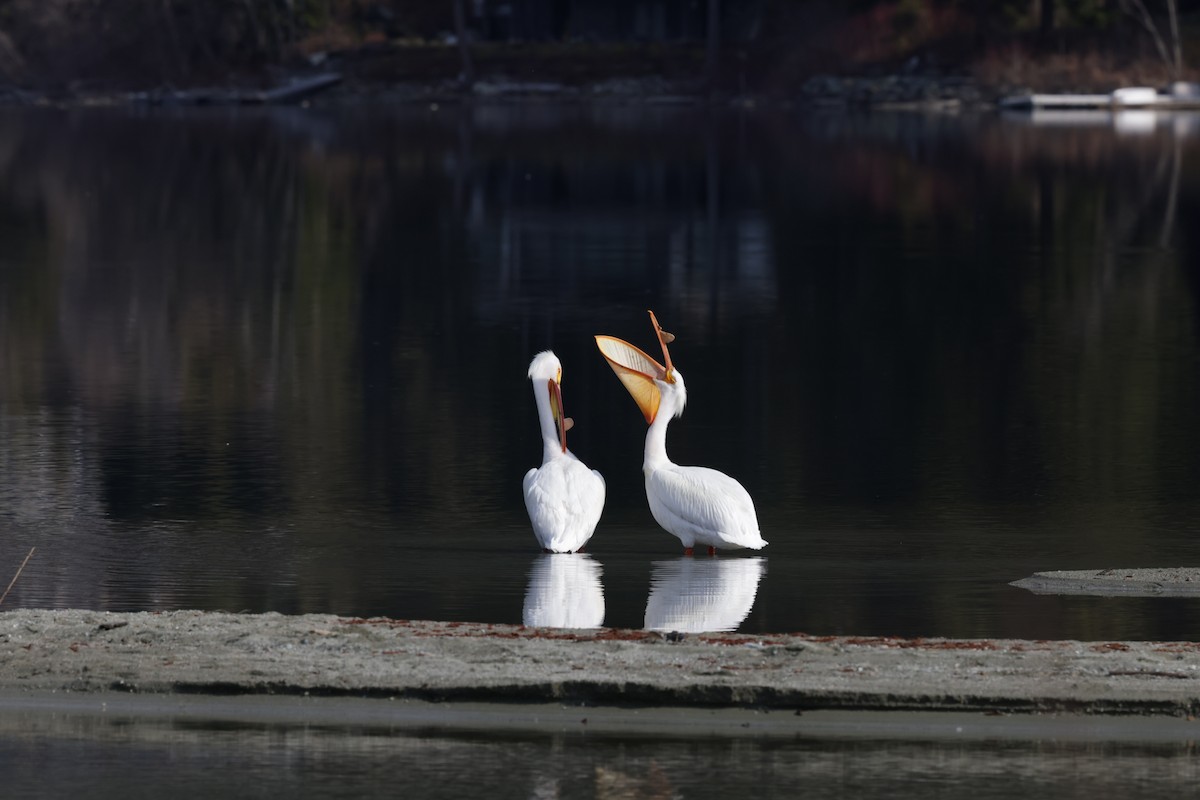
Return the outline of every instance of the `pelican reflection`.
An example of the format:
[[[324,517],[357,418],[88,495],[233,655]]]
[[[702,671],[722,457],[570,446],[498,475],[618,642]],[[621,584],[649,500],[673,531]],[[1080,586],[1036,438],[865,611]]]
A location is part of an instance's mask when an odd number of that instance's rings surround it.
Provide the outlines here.
[[[766,566],[765,558],[742,558],[698,559],[683,557],[676,560],[654,562],[644,624],[645,629],[695,633],[736,630],[749,613],[755,600],[758,586]]]
[[[567,628],[598,628],[604,623],[605,607],[601,578],[602,568],[589,554],[539,554],[531,567],[523,611],[523,623],[528,626]]]

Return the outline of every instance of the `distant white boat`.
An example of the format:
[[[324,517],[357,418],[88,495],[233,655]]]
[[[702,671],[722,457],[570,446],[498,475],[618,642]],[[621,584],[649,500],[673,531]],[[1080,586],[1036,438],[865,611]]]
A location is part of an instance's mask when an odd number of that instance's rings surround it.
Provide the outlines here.
[[[1200,85],[1184,82],[1175,82],[1164,92],[1152,87],[1122,87],[1108,93],[1097,94],[1075,93],[1031,93],[1009,96],[1000,100],[999,104],[1001,108],[1016,110],[1065,110],[1120,109],[1189,110],[1200,109]]]

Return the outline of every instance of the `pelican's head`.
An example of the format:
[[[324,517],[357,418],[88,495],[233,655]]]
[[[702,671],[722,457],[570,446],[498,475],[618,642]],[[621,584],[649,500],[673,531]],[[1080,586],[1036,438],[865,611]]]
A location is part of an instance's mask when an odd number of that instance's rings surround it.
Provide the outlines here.
[[[572,419],[565,417],[561,392],[562,368],[558,357],[549,349],[536,355],[529,366],[528,376],[533,382],[535,395],[543,391],[547,393],[552,419],[557,431],[563,453],[567,452],[566,433],[574,424]]]
[[[561,383],[561,377],[562,369],[560,361],[553,351],[547,349],[537,354],[530,363],[527,376],[532,380],[539,381],[553,380],[557,383]]]
[[[686,391],[681,374],[673,366],[668,345],[675,337],[661,328],[654,314],[650,311],[650,318],[664,356],[665,366],[626,341],[608,335],[597,335],[595,339],[603,356],[637,404],[648,424],[653,423],[657,416],[664,397],[669,397],[668,407],[674,417],[680,416],[686,403]]]
[[[673,409],[673,419],[681,416],[687,401],[687,391],[682,374],[677,369],[671,368],[666,379],[656,382],[657,387],[664,398],[669,395],[672,401],[669,407]]]

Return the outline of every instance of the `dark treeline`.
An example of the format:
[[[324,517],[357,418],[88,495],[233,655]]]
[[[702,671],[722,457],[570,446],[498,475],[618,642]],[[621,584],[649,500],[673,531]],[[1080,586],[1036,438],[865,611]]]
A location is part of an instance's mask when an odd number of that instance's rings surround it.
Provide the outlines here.
[[[1099,84],[1133,68],[1143,80],[1184,76],[1190,36],[1200,13],[1198,0],[649,0],[259,0],[0,0],[0,82],[33,87],[102,85],[155,86],[268,74],[270,68],[307,66],[329,54],[392,58],[363,75],[378,80],[441,80],[478,72],[527,73],[540,63],[543,77],[572,81],[628,73],[700,78],[708,65],[731,88],[783,88],[818,72],[854,72],[907,69],[968,71],[987,83],[1039,82],[1025,62],[1032,58],[1043,66],[1042,80]],[[572,59],[591,60],[582,71]]]

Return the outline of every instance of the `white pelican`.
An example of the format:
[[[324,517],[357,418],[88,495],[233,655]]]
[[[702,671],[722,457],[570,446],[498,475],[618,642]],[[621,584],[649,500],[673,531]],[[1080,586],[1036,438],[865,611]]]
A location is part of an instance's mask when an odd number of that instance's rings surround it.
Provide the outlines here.
[[[532,360],[528,373],[533,385],[543,442],[543,462],[541,467],[528,470],[523,481],[525,502],[537,539],[545,551],[558,553],[579,552],[592,536],[601,514],[605,498],[605,482],[598,471],[590,470],[566,447],[566,433],[574,422],[564,416],[560,384],[562,371],[560,361],[552,351],[542,351]]]
[[[681,540],[685,554],[691,555],[696,544],[707,546],[710,555],[715,554],[717,547],[761,549],[768,544],[761,536],[753,501],[743,486],[733,478],[710,468],[676,465],[667,456],[665,442],[667,426],[672,418],[681,415],[687,400],[686,388],[681,374],[673,366],[667,346],[675,337],[662,330],[652,310],[650,316],[666,362],[665,367],[636,347],[618,338],[602,335],[595,336],[599,349],[640,408],[649,426],[645,442],[643,469],[648,503],[653,516],[663,528]]]

